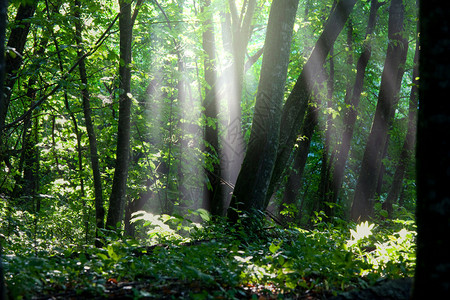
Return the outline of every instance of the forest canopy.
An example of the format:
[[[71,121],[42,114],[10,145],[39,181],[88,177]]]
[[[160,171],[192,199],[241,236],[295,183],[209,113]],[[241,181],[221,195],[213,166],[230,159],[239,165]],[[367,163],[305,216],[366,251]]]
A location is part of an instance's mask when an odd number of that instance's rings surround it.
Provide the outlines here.
[[[268,293],[298,295],[310,290],[317,299],[357,287],[362,289],[382,279],[413,277],[415,262],[416,165],[414,160],[418,103],[418,7],[416,1],[296,0],[219,0],[9,1],[4,26],[4,90],[0,103],[0,215],[6,285],[12,297],[50,294],[87,285],[91,296],[111,291],[111,286],[157,277],[161,286],[141,290],[137,296],[160,298],[163,285],[180,298],[185,288],[171,286],[192,277],[199,284],[187,296],[224,292],[229,298]],[[20,268],[34,257],[30,273],[19,275]],[[23,288],[32,277],[37,288]],[[321,259],[314,258],[314,253],[329,252]],[[74,278],[87,275],[82,283]],[[200,261],[207,256],[210,264]],[[171,264],[172,272],[163,269]]]

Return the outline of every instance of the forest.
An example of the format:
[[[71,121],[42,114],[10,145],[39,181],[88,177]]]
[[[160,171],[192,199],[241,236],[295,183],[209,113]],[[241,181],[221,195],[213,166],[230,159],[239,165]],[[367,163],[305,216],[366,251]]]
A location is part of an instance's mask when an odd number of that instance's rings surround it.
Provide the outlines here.
[[[0,0],[0,299],[420,299],[450,296],[450,237],[450,192],[447,188],[450,177],[450,109],[449,12],[438,0],[323,0]]]

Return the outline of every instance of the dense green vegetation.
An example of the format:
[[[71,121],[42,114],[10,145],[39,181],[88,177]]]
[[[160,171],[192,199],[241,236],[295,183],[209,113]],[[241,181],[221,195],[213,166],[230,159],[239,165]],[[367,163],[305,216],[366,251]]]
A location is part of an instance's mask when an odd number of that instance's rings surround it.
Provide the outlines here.
[[[33,231],[29,232],[26,226],[17,226],[15,234],[8,242],[7,254],[4,259],[9,292],[14,298],[49,295],[62,298],[73,297],[85,298],[99,296],[167,298],[216,299],[250,298],[256,296],[293,298],[308,295],[314,299],[320,299],[354,288],[365,288],[383,279],[411,277],[415,266],[414,242],[415,238],[415,225],[410,221],[386,221],[375,224],[363,223],[357,226],[348,226],[343,220],[337,226],[320,221],[320,217],[314,219],[315,229],[307,230],[296,227],[285,229],[274,226],[265,229],[261,227],[274,224],[253,224],[252,231],[240,225],[230,228],[226,222],[211,221],[203,210],[192,214],[192,218],[200,213],[205,221],[202,226],[185,218],[165,215],[137,214],[135,221],[139,223],[139,240],[115,237],[107,239],[105,246],[101,249],[86,245],[79,246],[67,240],[37,238]],[[26,223],[26,216],[22,215],[21,224]]]
[[[194,299],[279,297],[323,299],[355,288],[364,288],[386,279],[413,277],[415,265],[415,224],[416,190],[414,152],[417,105],[417,8],[415,0],[368,1],[254,0],[88,1],[13,1],[8,4],[6,35],[5,99],[0,104],[0,231],[3,249],[2,259],[8,295],[14,299],[51,296],[63,298],[72,297],[190,298]],[[270,9],[286,9],[298,8],[289,24]],[[275,41],[278,31],[290,50]]]

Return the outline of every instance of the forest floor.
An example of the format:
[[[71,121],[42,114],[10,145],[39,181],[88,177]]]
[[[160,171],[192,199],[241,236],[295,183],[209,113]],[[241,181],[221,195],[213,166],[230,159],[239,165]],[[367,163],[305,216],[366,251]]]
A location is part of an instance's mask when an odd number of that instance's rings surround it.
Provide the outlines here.
[[[103,295],[99,296],[98,293],[93,293],[89,289],[85,290],[79,289],[68,290],[49,295],[36,296],[32,298],[37,300],[52,299],[69,299],[73,300],[90,299],[251,299],[266,300],[272,299],[333,300],[406,300],[410,299],[412,284],[412,278],[407,278],[392,280],[387,280],[364,289],[355,289],[350,291],[344,292],[334,296],[331,292],[301,289],[284,293],[279,291],[275,286],[265,285],[249,285],[245,287],[233,288],[232,292],[228,291],[228,296],[223,296],[223,292],[230,287],[222,286],[211,286],[207,287],[198,282],[192,281],[183,281],[175,279],[171,280],[166,279],[164,281],[153,279],[142,280],[138,282],[118,281],[110,278],[104,286]]]
[[[207,225],[190,234],[189,239],[182,239],[180,235],[162,236],[160,230],[156,239],[149,239],[146,246],[140,241],[123,239],[119,237],[105,240],[104,247],[55,245],[50,246],[43,241],[39,249],[32,242],[27,246],[23,240],[15,245],[12,240],[5,248],[4,263],[6,283],[10,299],[260,299],[303,299],[316,300],[331,299],[335,300],[352,299],[408,299],[415,265],[415,227],[413,223],[404,221],[379,224],[320,224],[311,230],[272,227],[268,230],[251,230],[241,227],[229,229],[227,224],[218,223]]]

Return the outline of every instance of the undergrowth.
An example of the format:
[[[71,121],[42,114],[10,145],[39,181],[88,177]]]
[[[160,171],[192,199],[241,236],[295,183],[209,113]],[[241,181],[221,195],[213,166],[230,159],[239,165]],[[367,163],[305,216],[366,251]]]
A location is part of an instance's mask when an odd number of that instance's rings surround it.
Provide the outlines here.
[[[211,219],[202,211],[196,213],[205,220],[200,225],[182,217],[149,215],[143,212],[136,214],[134,220],[144,235],[139,241],[118,236],[105,235],[104,248],[82,245],[58,244],[54,241],[36,243],[27,239],[27,235],[6,237],[4,243],[4,265],[7,288],[11,299],[24,299],[50,296],[63,298],[70,292],[75,297],[103,297],[112,293],[113,288],[125,287],[129,290],[127,296],[135,299],[142,298],[238,299],[262,294],[280,298],[293,298],[308,293],[320,299],[354,288],[364,288],[382,279],[412,277],[415,261],[414,245],[415,239],[415,224],[411,221],[381,221],[374,223],[348,224],[342,221],[332,222],[316,222],[315,229],[307,230],[295,227],[282,228],[264,221],[250,224],[231,226],[223,219]]]

